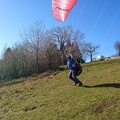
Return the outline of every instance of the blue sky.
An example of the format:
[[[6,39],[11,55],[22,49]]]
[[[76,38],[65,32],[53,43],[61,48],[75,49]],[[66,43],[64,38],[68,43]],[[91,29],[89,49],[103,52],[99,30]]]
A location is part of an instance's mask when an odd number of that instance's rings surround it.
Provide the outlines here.
[[[114,46],[115,41],[120,40],[120,0],[78,0],[78,1],[70,13],[65,22],[60,22],[54,19],[52,12],[52,0],[0,0],[0,54],[6,45],[11,47],[13,45],[17,42],[21,41],[19,34],[23,29],[28,27],[33,24],[36,20],[44,21],[45,26],[49,29],[53,27],[58,26],[72,25],[75,29],[79,29],[81,32],[85,34],[85,36],[84,40],[88,42],[91,42],[96,45],[100,45],[101,46],[98,51],[98,55],[103,55],[106,57],[110,56],[115,54],[116,52],[113,46]]]

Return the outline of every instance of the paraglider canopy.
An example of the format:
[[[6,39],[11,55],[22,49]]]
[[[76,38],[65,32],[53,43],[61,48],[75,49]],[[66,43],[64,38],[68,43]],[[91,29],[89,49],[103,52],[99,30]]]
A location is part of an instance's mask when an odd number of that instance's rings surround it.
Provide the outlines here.
[[[62,22],[65,21],[65,20],[73,7],[77,1],[78,0],[52,0],[52,7],[53,15],[55,18],[57,20]]]

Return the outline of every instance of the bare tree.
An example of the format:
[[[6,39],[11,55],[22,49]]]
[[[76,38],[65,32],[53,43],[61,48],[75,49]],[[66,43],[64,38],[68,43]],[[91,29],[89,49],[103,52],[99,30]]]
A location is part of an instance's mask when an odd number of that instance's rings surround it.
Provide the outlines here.
[[[71,36],[73,32],[73,30],[71,26],[66,26],[62,27],[55,27],[51,30],[52,36],[53,34],[53,39],[54,39],[61,53],[62,57],[62,62],[64,65],[64,61],[65,55],[64,53],[65,49],[65,45],[67,41],[71,39]]]
[[[97,45],[93,45],[93,43],[86,43],[85,46],[85,52],[86,52],[89,57],[90,55],[90,61],[92,62],[93,55],[97,54],[96,53],[96,50],[101,46]]]
[[[49,69],[55,69],[62,63],[60,61],[62,60],[60,59],[59,58],[60,55],[58,54],[61,52],[59,52],[57,47],[54,43],[49,41],[48,44],[47,46],[46,44],[45,53],[44,51],[45,55],[45,56],[48,62],[48,65]]]
[[[35,26],[29,26],[31,27],[26,30],[28,31],[23,31],[25,32],[21,34],[21,37],[24,42],[24,44],[28,47],[26,48],[30,51],[31,55],[32,53],[36,64],[37,75],[38,74],[40,73],[40,62],[39,60],[40,56],[40,52],[42,49],[45,43],[45,34],[46,36],[45,25],[44,26],[43,22],[40,21],[36,21],[34,25]]]
[[[32,54],[30,54],[30,53],[27,49],[26,45],[22,44],[17,45],[17,43],[14,48],[14,54],[16,57],[18,62],[17,63],[17,67],[19,71],[19,76],[24,77],[26,77],[32,74],[33,73],[34,73],[35,69],[34,65],[35,67],[34,63],[33,65],[34,61],[33,63],[34,59],[32,56]]]
[[[85,60],[87,56],[86,52],[87,54],[86,49],[86,42],[84,41],[80,42],[79,44],[80,54],[81,52],[80,56],[82,59],[83,60]],[[85,62],[86,61],[84,61],[84,62]]]
[[[66,25],[68,26],[59,27],[55,27],[51,30],[52,36],[53,34],[53,39],[54,39],[61,53],[62,57],[62,62],[64,65],[65,55],[66,53],[71,52],[72,48],[72,43],[78,43],[76,42],[82,39],[82,37],[80,36],[84,35],[79,32],[81,31],[76,30],[78,31],[73,31],[75,30],[71,27],[73,26]]]
[[[46,45],[45,43],[44,48],[41,53],[40,61],[42,61],[42,67],[41,65],[42,69],[43,70],[54,69],[58,68],[59,65],[61,65],[60,53],[58,49],[57,45],[56,45],[52,35],[51,35],[49,31],[47,31],[46,40]]]
[[[120,56],[120,41],[116,41],[114,44],[114,48],[118,51],[118,55]]]

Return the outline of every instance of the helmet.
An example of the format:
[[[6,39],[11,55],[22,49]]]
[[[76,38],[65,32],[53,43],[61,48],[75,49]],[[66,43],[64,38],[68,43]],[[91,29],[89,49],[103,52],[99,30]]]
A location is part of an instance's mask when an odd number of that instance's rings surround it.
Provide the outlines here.
[[[72,54],[69,54],[69,55],[71,58],[72,59],[73,58]]]

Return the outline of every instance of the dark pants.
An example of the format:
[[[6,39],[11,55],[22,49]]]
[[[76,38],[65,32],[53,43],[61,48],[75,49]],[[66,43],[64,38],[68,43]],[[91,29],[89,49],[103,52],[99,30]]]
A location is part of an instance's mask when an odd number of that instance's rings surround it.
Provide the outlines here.
[[[80,84],[78,85],[82,85],[82,81],[81,83],[80,80],[76,78],[75,71],[74,70],[70,70],[69,75],[68,74],[69,80],[70,78],[73,82],[74,80],[75,86],[78,82]]]

